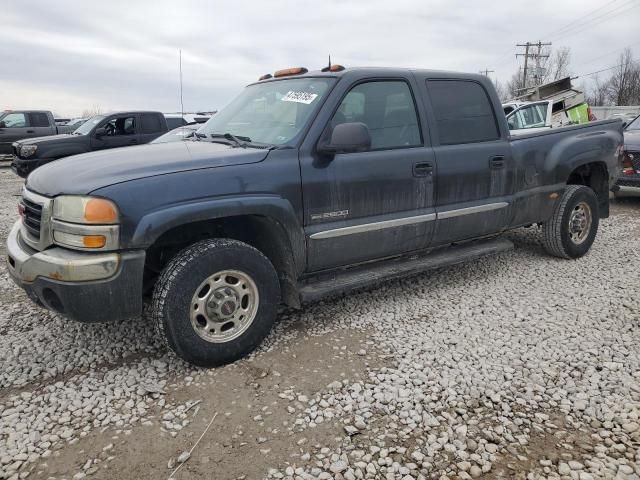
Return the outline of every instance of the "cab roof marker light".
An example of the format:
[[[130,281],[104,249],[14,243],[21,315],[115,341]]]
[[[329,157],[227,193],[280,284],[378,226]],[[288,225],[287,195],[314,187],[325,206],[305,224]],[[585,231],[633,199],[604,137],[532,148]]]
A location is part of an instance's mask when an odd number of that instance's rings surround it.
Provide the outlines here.
[[[306,68],[302,67],[294,67],[292,68],[284,69],[276,71],[273,76],[276,78],[292,75],[297,75],[307,73],[308,71]]]
[[[258,80],[260,81],[272,78],[274,77],[270,74],[269,73],[262,75]]]
[[[341,65],[337,64],[333,64],[335,65],[328,66],[321,69],[322,72],[337,72],[345,70],[345,67]]]

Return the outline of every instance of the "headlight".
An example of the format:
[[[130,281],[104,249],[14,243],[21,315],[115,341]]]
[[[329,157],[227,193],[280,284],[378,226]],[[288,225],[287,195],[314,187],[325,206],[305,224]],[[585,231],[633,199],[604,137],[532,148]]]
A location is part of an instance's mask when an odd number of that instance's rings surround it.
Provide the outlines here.
[[[21,145],[20,148],[19,153],[21,157],[26,158],[30,157],[30,156],[34,155],[37,150],[37,145]]]
[[[118,222],[119,218],[117,207],[113,202],[101,198],[77,196],[59,196],[54,199],[53,204],[51,227],[54,243],[70,248],[86,250],[113,250],[118,248],[119,230]]]
[[[59,196],[54,199],[53,212],[53,218],[63,221],[84,224],[114,224],[118,223],[118,213],[116,205],[112,202],[108,200],[100,198],[77,196]]]

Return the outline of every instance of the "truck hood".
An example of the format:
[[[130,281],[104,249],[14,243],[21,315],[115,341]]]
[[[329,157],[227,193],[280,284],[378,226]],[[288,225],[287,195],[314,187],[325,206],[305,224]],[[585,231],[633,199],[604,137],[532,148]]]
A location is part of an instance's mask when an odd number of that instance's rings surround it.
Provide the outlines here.
[[[28,143],[29,145],[45,143],[50,144],[54,144],[63,143],[71,138],[75,137],[70,134],[57,134],[59,135],[43,136],[44,137],[27,138],[19,140],[16,143],[23,145]]]
[[[625,150],[636,151],[640,151],[640,130],[624,130],[624,144]]]
[[[120,183],[143,178],[192,170],[260,162],[268,156],[268,149],[238,148],[218,143],[187,141],[176,142],[127,147],[82,154],[55,161],[38,168],[28,176],[26,185],[29,190],[48,196],[55,196],[61,194],[88,194],[97,189]]]

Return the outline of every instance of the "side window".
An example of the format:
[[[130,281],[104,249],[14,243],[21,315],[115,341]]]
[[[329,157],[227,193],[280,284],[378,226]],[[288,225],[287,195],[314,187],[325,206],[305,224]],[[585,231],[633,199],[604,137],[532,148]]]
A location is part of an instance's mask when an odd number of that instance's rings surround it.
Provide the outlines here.
[[[29,114],[30,127],[49,127],[49,120],[47,115],[43,112],[33,112]]]
[[[115,136],[132,135],[136,133],[135,122],[135,116],[123,116],[110,119],[104,126],[107,136]]]
[[[28,126],[26,118],[24,113],[17,112],[13,113],[10,113],[4,116],[0,121],[0,125],[3,128],[22,128]]]
[[[143,114],[141,118],[141,133],[146,134],[159,133],[163,131],[161,123],[159,118],[157,115],[149,114]]]
[[[372,142],[371,150],[419,146],[423,144],[413,97],[407,83],[403,81],[374,81],[360,84],[352,88],[344,98],[330,123],[330,129],[341,123],[361,122],[368,126]]]
[[[451,80],[428,80],[427,84],[436,120],[439,140],[441,145],[462,144],[495,140],[499,138],[499,133],[495,117],[489,97],[481,85],[473,81]]]

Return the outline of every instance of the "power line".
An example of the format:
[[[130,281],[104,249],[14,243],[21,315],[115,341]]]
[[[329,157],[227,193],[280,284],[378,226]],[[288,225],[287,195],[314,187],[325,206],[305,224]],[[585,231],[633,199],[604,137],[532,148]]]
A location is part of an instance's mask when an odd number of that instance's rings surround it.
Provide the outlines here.
[[[495,71],[494,70],[490,70],[486,69],[484,70],[480,70],[479,73],[484,75],[488,77],[489,75],[487,74],[491,73],[495,73]]]
[[[556,34],[580,22],[584,19],[598,12],[619,1],[620,0],[612,0],[600,7],[599,7],[576,19],[561,27],[555,29],[543,35],[546,38]]]
[[[595,74],[610,70],[626,65],[626,63],[623,63],[616,65],[603,69],[588,73],[579,75],[572,77],[572,79],[575,79],[587,76],[595,75]],[[631,61],[630,63],[634,64],[639,63],[636,61]]]
[[[580,33],[597,25],[610,20],[618,16],[628,12],[637,7],[640,6],[640,4],[632,0],[632,1],[626,4],[619,6],[612,10],[601,15],[588,20],[581,25],[577,25],[562,32],[558,35],[550,35],[555,40],[556,40]]]
[[[624,47],[618,48],[602,55],[592,58],[589,60],[582,62],[583,65],[588,64],[600,59],[608,56],[621,50],[624,50],[633,46],[640,44],[640,40],[639,42],[633,43]]]

